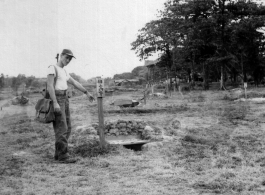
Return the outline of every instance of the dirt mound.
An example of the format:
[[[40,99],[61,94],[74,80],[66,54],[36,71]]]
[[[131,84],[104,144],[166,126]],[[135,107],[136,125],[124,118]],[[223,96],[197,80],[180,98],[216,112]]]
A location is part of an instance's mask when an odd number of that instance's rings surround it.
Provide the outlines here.
[[[186,142],[188,142],[196,144],[209,145],[213,145],[214,141],[212,140],[208,140],[204,138],[199,137],[192,135],[186,135],[182,140]]]
[[[260,98],[265,97],[265,96],[264,92],[252,91],[247,91],[247,98]],[[241,94],[239,97],[240,98],[244,98],[245,96],[245,94]]]
[[[157,108],[132,108],[128,109],[110,110],[110,109],[105,111],[105,113],[112,114],[124,113],[135,114],[141,114],[158,113],[165,113],[163,112],[170,113],[177,113],[181,112],[186,111],[190,108],[186,107],[188,106],[184,104],[183,105],[179,105],[165,106]]]

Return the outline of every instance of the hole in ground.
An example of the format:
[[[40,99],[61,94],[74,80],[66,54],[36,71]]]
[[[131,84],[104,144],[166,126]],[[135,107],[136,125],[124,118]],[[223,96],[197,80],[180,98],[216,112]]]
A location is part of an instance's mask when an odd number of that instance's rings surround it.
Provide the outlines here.
[[[142,149],[142,145],[146,144],[144,143],[138,143],[136,144],[131,144],[123,145],[125,148],[130,149],[136,151],[141,151]]]

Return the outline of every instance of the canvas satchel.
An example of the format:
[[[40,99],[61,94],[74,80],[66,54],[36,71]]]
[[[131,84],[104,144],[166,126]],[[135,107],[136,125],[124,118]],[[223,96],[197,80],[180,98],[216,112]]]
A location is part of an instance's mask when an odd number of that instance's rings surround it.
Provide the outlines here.
[[[54,109],[53,102],[51,99],[49,94],[47,90],[47,82],[46,85],[44,98],[39,99],[36,105],[35,106],[36,113],[35,118],[36,121],[43,123],[50,123],[54,121],[55,120]],[[56,67],[54,66],[56,74],[54,84],[54,88],[57,80],[57,77],[58,73]]]

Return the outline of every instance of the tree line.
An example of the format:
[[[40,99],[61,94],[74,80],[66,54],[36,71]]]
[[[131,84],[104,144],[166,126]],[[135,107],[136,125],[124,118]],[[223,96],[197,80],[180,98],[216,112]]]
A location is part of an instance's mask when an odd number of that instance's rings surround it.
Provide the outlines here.
[[[148,22],[143,28],[139,30],[136,40],[130,44],[140,60],[146,59],[154,53],[160,53],[159,61],[155,67],[154,73],[157,80],[180,77],[187,77],[191,84],[194,84],[196,76],[201,75],[203,78],[203,87],[208,90],[210,81],[220,81],[220,88],[225,89],[225,81],[238,82],[247,82],[251,76],[257,85],[263,79],[265,71],[265,60],[264,53],[265,39],[264,32],[259,30],[265,26],[265,7],[250,0],[246,1],[222,0],[192,0],[185,2],[178,0],[167,0],[164,4],[163,10],[158,11],[158,19]]]
[[[115,74],[113,77],[114,80],[119,79],[140,79],[138,80],[143,81],[147,80],[147,74],[148,72],[147,67],[143,66],[138,66],[134,68],[131,72],[127,72],[119,74]]]
[[[17,76],[13,76],[11,77],[2,73],[1,72],[0,81],[0,89],[7,88],[11,88],[15,91],[17,91],[20,86],[23,85],[24,85],[25,89],[31,88],[34,89],[39,90],[45,87],[46,83],[46,78],[38,78],[34,76],[27,76],[24,74],[18,74]],[[87,81],[80,76],[75,74],[76,73],[70,73],[71,77],[72,77],[79,82],[84,83],[89,82],[89,80],[87,80]]]
[[[10,77],[7,75],[3,75],[5,74],[1,73],[0,80],[0,89],[10,87],[14,90],[16,91],[21,85],[25,85],[26,88],[31,87],[39,88],[40,87],[44,85],[46,84],[40,79],[39,79],[34,76],[28,76],[28,77],[23,74],[18,74],[18,76],[14,77],[15,76]]]

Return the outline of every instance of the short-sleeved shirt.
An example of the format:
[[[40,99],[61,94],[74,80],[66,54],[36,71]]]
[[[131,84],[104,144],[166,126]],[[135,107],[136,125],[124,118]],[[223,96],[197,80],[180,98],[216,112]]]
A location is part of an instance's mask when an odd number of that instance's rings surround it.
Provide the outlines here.
[[[70,78],[70,76],[65,69],[60,67],[56,65],[51,65],[51,66],[48,67],[47,75],[52,74],[55,76],[56,76],[55,67],[56,66],[57,72],[58,73],[56,82],[55,86],[55,90],[67,90],[68,86],[67,87],[67,82]]]

